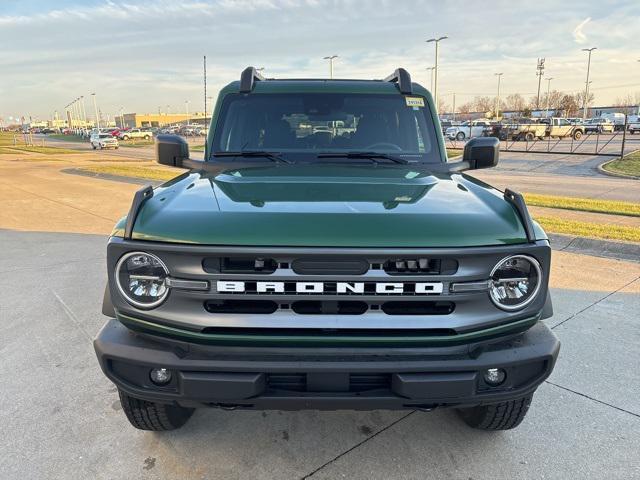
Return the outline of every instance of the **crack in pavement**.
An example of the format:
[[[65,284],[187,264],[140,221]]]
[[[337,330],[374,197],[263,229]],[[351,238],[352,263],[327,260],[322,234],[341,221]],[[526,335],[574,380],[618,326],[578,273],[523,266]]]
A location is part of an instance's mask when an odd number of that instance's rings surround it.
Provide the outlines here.
[[[612,408],[639,418],[640,418],[640,414],[635,413],[625,409],[616,406],[582,393],[568,388],[554,383],[549,381],[545,381],[545,383],[552,385],[556,387],[577,395],[581,396],[593,401]]]
[[[305,480],[311,477],[321,470],[349,453],[370,440],[399,423],[400,422],[416,412],[416,410],[413,410],[375,433],[356,444],[347,450],[341,453],[332,459],[328,461],[305,476],[301,477],[301,480]]]
[[[559,323],[551,327],[552,330],[560,326],[584,312],[592,307],[605,300],[611,296],[637,281],[640,280],[640,276],[631,281],[615,290],[603,297],[599,299],[575,313],[571,315],[567,318]]]

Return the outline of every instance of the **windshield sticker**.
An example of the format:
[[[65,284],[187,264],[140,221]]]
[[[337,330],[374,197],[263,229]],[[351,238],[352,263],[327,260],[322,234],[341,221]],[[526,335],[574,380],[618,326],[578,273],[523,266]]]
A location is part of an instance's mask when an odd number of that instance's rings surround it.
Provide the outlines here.
[[[407,106],[416,108],[417,107],[424,107],[424,99],[421,97],[405,97],[406,103]]]

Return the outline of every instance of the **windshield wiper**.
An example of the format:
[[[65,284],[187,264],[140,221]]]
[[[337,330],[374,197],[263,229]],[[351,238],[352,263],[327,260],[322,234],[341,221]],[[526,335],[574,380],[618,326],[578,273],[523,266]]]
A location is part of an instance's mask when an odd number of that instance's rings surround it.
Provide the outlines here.
[[[317,158],[342,158],[365,159],[369,159],[376,163],[380,163],[375,159],[382,159],[391,161],[395,163],[402,164],[407,164],[411,163],[407,160],[393,155],[383,153],[373,152],[359,152],[348,152],[322,153],[318,154]]]
[[[244,150],[242,151],[228,151],[214,152],[212,157],[245,157],[243,158],[261,157],[266,158],[275,162],[281,162],[291,164],[292,162],[282,157],[281,157],[279,153],[274,152],[251,150]]]

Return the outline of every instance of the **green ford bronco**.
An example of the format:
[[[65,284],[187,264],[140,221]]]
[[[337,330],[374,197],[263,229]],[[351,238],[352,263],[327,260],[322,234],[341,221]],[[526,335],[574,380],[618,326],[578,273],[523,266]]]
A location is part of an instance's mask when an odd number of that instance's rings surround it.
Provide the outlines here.
[[[102,369],[118,389],[124,413],[133,426],[146,430],[169,430],[182,426],[198,406],[231,409],[416,409],[455,408],[469,426],[490,430],[514,428],[523,420],[537,387],[550,375],[559,352],[559,341],[541,320],[553,315],[548,288],[551,252],[547,235],[531,218],[520,193],[498,190],[462,172],[496,166],[499,154],[498,138],[479,138],[468,141],[461,160],[448,161],[432,96],[402,68],[382,80],[265,79],[249,66],[236,81],[221,89],[211,122],[203,161],[191,159],[187,142],[175,135],[157,136],[157,162],[189,170],[155,189],[147,186],[135,194],[129,213],[117,224],[107,244],[108,282],[102,312],[110,318],[93,343]]]

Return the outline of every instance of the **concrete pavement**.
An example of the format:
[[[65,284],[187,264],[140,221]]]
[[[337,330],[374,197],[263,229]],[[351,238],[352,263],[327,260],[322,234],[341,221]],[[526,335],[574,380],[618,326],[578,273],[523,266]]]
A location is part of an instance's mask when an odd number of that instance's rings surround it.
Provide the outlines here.
[[[90,342],[106,319],[99,313],[105,278],[105,236],[93,235],[0,231],[0,243],[5,253],[0,256],[0,330],[0,422],[5,440],[0,461],[0,478],[43,479],[193,479],[406,478],[501,479],[634,478],[640,476],[640,379],[637,375],[640,297],[640,264],[555,251],[551,279],[555,316],[548,320],[563,344],[555,372],[536,394],[529,414],[521,426],[510,432],[489,433],[470,430],[451,411],[419,412],[228,412],[217,410],[199,410],[182,430],[160,434],[136,431],[127,422],[119,406],[114,386],[101,374]]]

